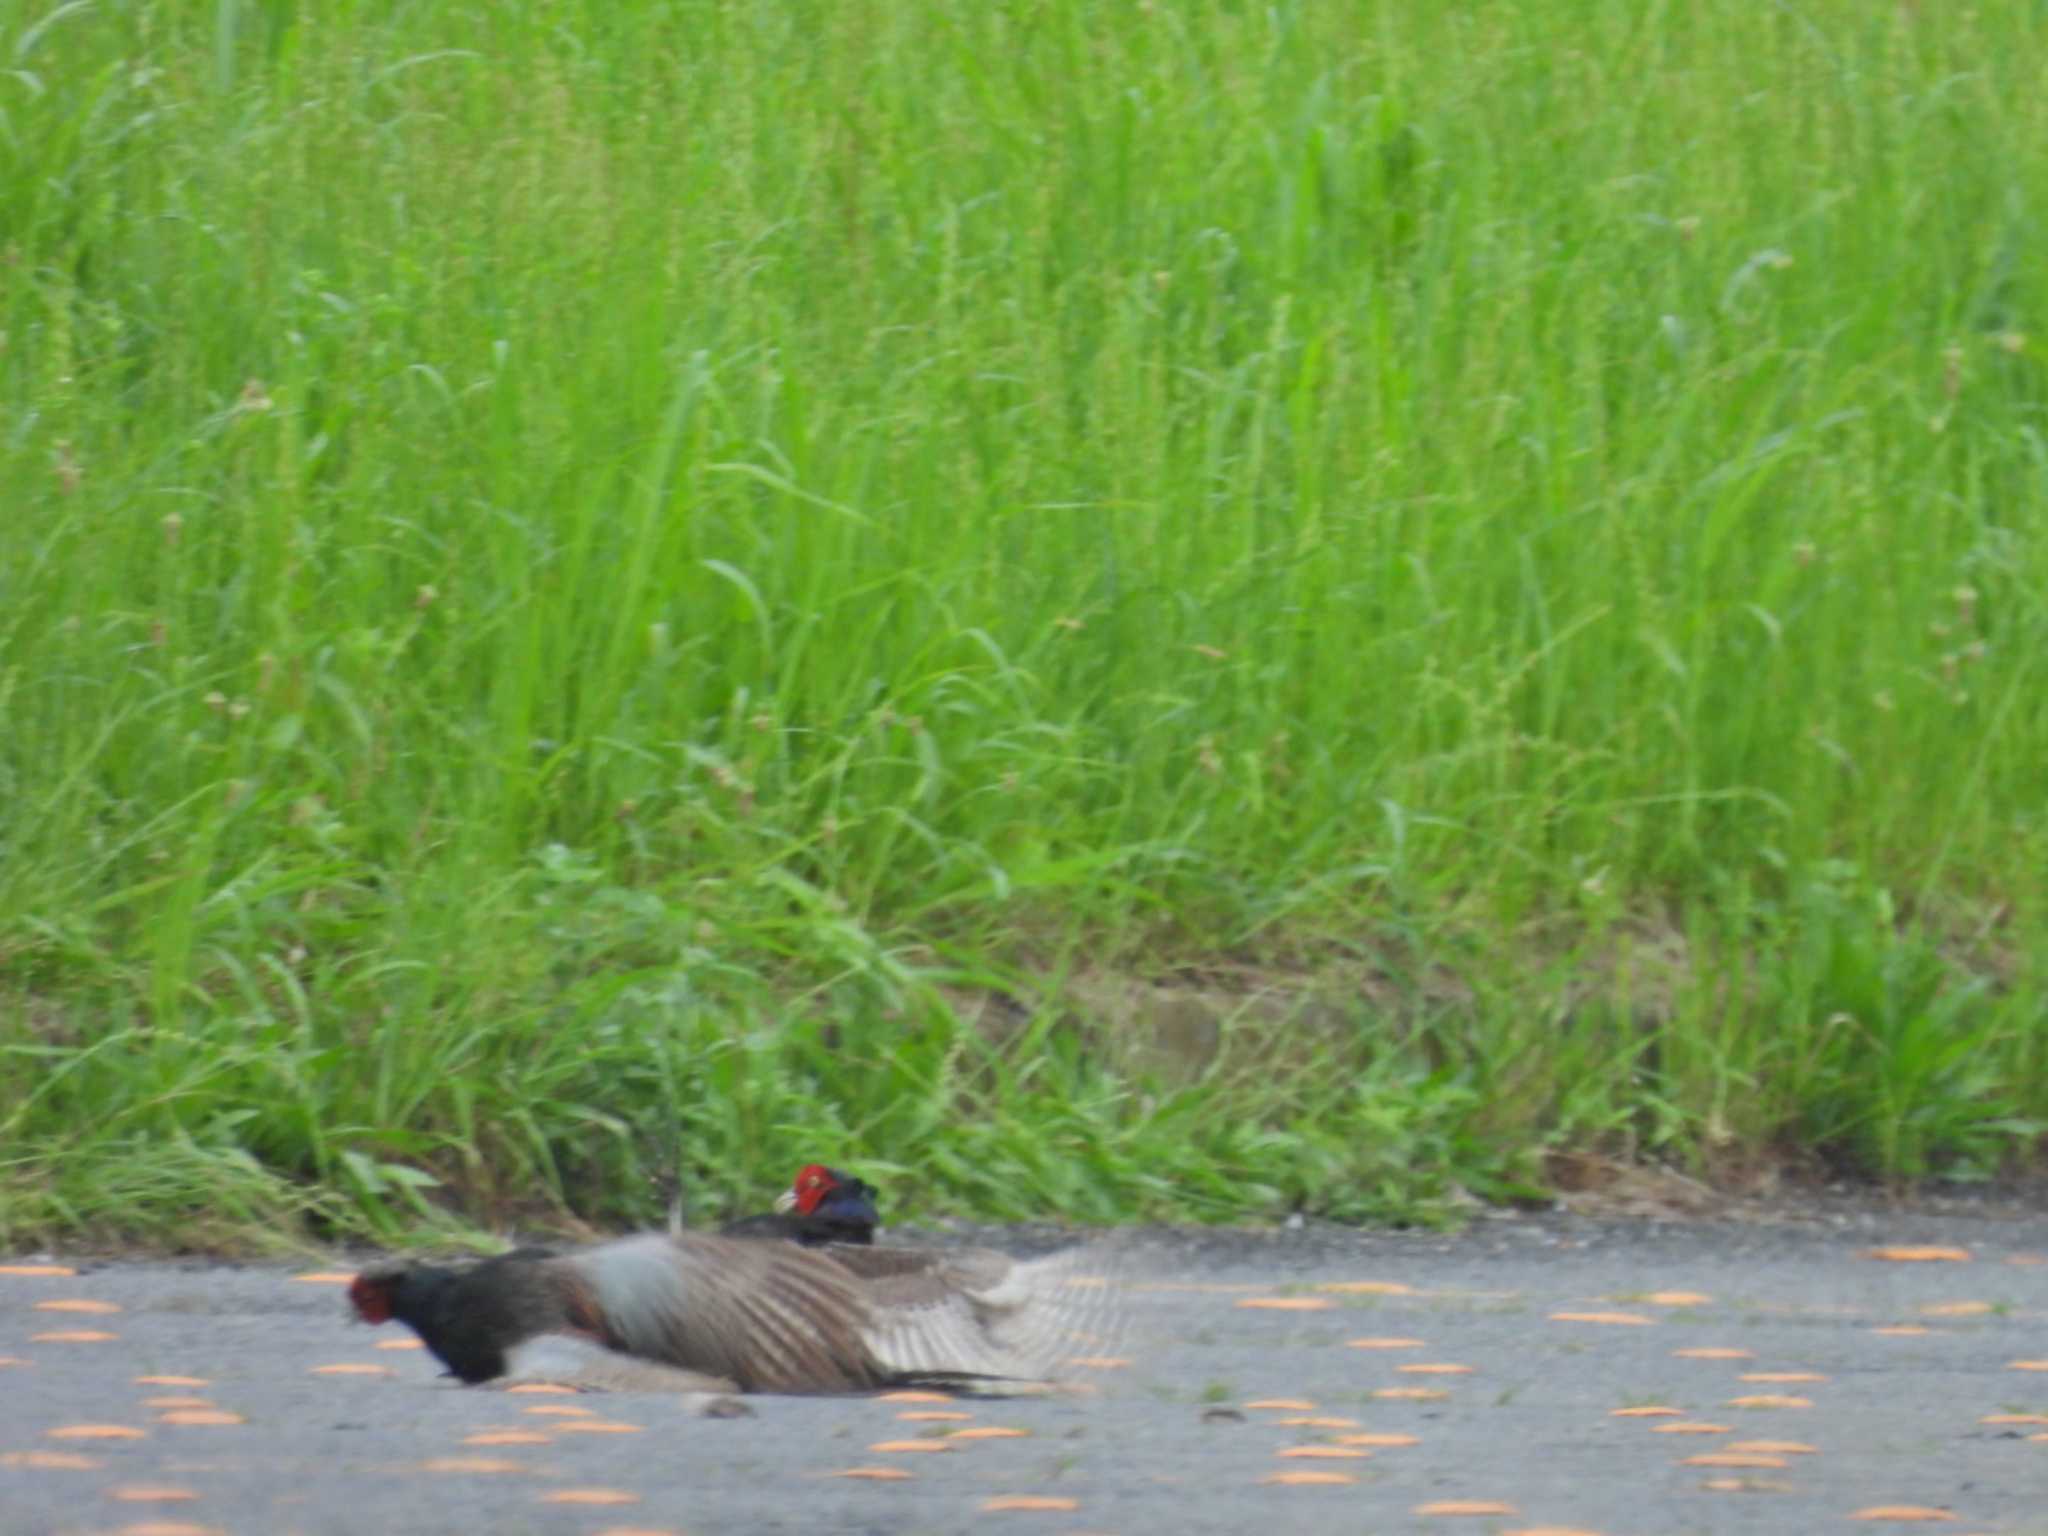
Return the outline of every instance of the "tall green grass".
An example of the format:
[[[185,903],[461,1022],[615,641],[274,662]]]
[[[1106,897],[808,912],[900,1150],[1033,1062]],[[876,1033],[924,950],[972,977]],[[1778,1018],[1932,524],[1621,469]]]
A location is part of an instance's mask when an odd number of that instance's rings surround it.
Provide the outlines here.
[[[1516,1189],[1555,1145],[1685,1160],[1797,1148],[1882,1176],[1990,1172],[2032,1154],[2043,1120],[2048,604],[2042,233],[2048,166],[2040,7],[1554,1],[1473,5],[672,0],[174,5],[108,0],[17,7],[0,27],[0,1230],[230,1234],[285,1217],[340,1231],[548,1209],[639,1220],[678,1177],[716,1211],[824,1152],[889,1175],[893,1208],[1076,1215],[1428,1214],[1455,1192]],[[1198,993],[1221,1042],[1178,1071],[1133,1060],[1083,998]]]

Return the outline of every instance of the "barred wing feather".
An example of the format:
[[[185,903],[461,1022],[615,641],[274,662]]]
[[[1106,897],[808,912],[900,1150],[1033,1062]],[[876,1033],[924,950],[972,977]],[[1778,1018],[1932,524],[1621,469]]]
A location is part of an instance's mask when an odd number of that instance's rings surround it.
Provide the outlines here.
[[[567,1260],[592,1294],[610,1346],[625,1353],[732,1380],[746,1391],[813,1392],[860,1390],[883,1384],[885,1376],[862,1337],[869,1306],[854,1275],[816,1250],[693,1234],[678,1239],[650,1234],[601,1245]]]

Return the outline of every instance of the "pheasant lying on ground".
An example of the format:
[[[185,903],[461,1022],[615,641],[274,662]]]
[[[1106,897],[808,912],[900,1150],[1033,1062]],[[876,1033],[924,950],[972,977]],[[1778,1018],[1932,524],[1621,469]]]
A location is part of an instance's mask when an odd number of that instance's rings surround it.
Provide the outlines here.
[[[872,1244],[878,1217],[874,1188],[866,1182],[815,1162],[801,1169],[789,1190],[777,1199],[773,1213],[752,1216],[727,1224],[721,1231],[726,1236],[757,1238],[781,1238],[808,1246],[827,1244]]]
[[[1022,1262],[989,1250],[951,1251],[844,1245],[824,1248],[687,1233],[635,1236],[564,1254],[526,1247],[461,1269],[398,1261],[366,1269],[351,1282],[348,1299],[363,1322],[405,1321],[455,1376],[470,1384],[508,1377],[645,1391],[825,1393],[938,1383],[986,1388],[1051,1379],[1074,1350],[1073,1329],[1098,1324],[1107,1293],[1081,1248]]]

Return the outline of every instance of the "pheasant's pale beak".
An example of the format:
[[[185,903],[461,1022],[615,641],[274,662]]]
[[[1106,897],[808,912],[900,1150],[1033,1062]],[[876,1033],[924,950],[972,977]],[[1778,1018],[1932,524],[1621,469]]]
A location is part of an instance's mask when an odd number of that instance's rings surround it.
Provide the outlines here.
[[[799,1198],[793,1188],[784,1191],[778,1196],[774,1204],[774,1210],[778,1213],[785,1214],[795,1209]]]

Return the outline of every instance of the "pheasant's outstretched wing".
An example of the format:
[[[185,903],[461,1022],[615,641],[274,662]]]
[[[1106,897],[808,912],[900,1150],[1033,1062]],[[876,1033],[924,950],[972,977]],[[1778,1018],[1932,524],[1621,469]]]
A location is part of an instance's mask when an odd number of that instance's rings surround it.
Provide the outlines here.
[[[878,1361],[897,1376],[1045,1382],[1068,1376],[1074,1356],[1101,1354],[1120,1331],[1123,1306],[1117,1275],[1123,1266],[1118,1249],[1101,1242],[1030,1260],[1015,1260],[991,1250],[822,1249],[861,1277],[870,1312],[864,1341]]]
[[[624,1353],[732,1381],[747,1391],[816,1392],[862,1390],[886,1383],[888,1373],[864,1343],[870,1305],[854,1275],[816,1250],[783,1243],[765,1243],[687,1232],[679,1236],[646,1235],[597,1246],[563,1260],[588,1296],[604,1343]]]

